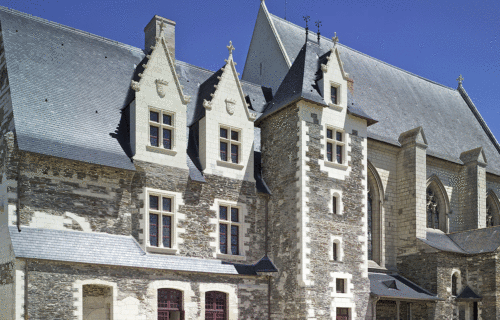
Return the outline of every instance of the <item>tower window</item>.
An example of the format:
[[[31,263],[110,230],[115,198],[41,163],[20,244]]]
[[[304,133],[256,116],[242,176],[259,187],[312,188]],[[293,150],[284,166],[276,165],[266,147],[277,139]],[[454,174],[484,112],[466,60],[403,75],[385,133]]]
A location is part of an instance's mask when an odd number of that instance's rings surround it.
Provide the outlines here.
[[[346,293],[346,279],[337,278],[336,281],[336,292],[339,293]]]
[[[343,164],[344,162],[345,134],[342,130],[334,128],[327,128],[326,133],[326,155],[327,161],[339,164]]]
[[[240,253],[239,247],[240,225],[240,208],[238,207],[227,205],[219,205],[219,247],[220,253],[225,254],[239,255]]]

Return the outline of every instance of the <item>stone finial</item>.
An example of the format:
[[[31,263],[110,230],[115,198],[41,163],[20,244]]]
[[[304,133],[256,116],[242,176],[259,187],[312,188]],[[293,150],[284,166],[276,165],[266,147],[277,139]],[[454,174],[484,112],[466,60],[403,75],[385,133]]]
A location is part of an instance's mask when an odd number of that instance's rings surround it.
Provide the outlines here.
[[[460,74],[458,78],[456,79],[458,82],[459,87],[462,86],[462,83],[464,79],[461,74]]]
[[[337,35],[336,36],[336,32],[334,32],[334,37],[332,39],[333,42],[335,46],[336,46],[336,45],[339,41],[339,39]]]
[[[228,49],[229,53],[229,57],[232,58],[232,51],[235,50],[234,46],[232,45],[232,41],[230,41],[228,46],[226,46]]]

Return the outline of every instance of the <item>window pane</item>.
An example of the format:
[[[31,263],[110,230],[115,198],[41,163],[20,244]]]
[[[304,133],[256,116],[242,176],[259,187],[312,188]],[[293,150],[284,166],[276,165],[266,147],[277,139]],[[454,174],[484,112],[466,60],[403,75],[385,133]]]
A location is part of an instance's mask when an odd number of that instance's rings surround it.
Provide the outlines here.
[[[333,147],[331,143],[327,143],[327,160],[331,162],[333,161],[332,151],[332,147]]]
[[[337,88],[335,87],[331,87],[331,99],[333,104],[337,104]]]
[[[333,135],[333,131],[331,129],[327,129],[327,138],[332,139]]]
[[[345,293],[345,279],[336,279],[336,292],[339,293]]]
[[[167,114],[163,114],[163,124],[170,125],[172,124],[172,116]]]
[[[157,122],[159,122],[159,114],[158,112],[150,111],[150,121]]]
[[[333,260],[336,261],[338,260],[337,249],[338,251],[337,247],[337,243],[335,241],[333,244]]]
[[[219,234],[220,242],[220,252],[224,254],[227,254],[227,225],[225,224],[220,224],[220,228],[219,226],[220,232],[220,236]]]
[[[224,128],[220,128],[220,137],[225,138],[229,137],[228,136],[228,130]]]
[[[150,214],[150,226],[149,224],[150,232],[150,245],[153,246],[158,246],[158,215],[156,214]]]
[[[342,151],[343,147],[339,145],[337,145],[336,148],[336,153],[337,163],[341,164],[342,163],[343,163],[342,155]]]
[[[239,132],[231,130],[231,140],[233,140],[238,141],[239,139]]]
[[[239,209],[237,208],[231,208],[231,221],[234,222],[239,222]]]
[[[337,214],[337,197],[334,196],[332,199],[333,214]]]
[[[220,142],[220,156],[222,161],[227,161],[227,143],[223,142]]]
[[[225,206],[220,206],[219,209],[220,219],[223,220],[227,220],[227,207]]]
[[[342,141],[342,132],[336,132],[336,140],[341,141]]]
[[[150,195],[149,198],[149,208],[154,210],[158,210],[159,209],[158,204],[159,201],[158,196],[154,196]]]
[[[163,147],[167,149],[171,149],[172,147],[171,130],[167,129],[163,129]]]
[[[155,146],[158,147],[158,137],[159,129],[158,127],[150,126],[150,142],[151,146]]]
[[[163,198],[163,211],[171,212],[171,205],[172,199],[170,198]]]
[[[232,143],[231,148],[231,159],[232,163],[238,163],[238,145],[233,145]]]
[[[237,226],[231,226],[231,254],[236,255],[240,254],[239,253],[238,246],[238,241],[239,227]]]
[[[163,241],[163,247],[170,248],[171,246],[171,217],[169,216],[163,216],[163,231],[162,229],[163,235],[162,233]]]

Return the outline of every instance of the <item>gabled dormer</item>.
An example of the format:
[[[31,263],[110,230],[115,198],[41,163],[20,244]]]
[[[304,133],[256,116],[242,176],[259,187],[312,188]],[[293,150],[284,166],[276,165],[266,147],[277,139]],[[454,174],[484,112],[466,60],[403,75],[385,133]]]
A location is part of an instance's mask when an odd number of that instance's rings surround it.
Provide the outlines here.
[[[175,23],[159,16],[155,16],[145,29],[146,37],[146,45],[152,45],[145,50],[150,52],[137,68],[137,81],[132,81],[131,86],[135,93],[135,99],[130,106],[130,136],[133,159],[187,169],[186,158],[187,139],[186,134],[186,107],[191,97],[184,95],[175,67],[174,53],[170,51],[176,47],[167,40],[173,41]]]
[[[203,98],[204,117],[199,120],[199,152],[201,164],[205,174],[211,174],[223,176],[230,178],[254,181],[254,164],[253,153],[255,113],[248,108],[232,55],[234,48],[230,41],[229,50],[229,56],[224,66],[219,70],[200,87],[201,94]]]

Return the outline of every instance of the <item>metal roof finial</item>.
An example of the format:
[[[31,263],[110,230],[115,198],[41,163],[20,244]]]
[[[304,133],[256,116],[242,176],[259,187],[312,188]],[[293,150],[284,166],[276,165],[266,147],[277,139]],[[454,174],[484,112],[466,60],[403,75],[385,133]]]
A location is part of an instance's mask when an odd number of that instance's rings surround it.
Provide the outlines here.
[[[459,87],[463,86],[462,85],[462,83],[464,79],[461,74],[460,74],[458,78],[456,79],[458,82]]]
[[[336,32],[334,32],[334,37],[332,39],[335,46],[336,46],[336,45],[339,41],[339,39],[337,35],[336,36]]]
[[[303,16],[304,21],[306,22],[306,26],[305,31],[306,29],[306,35],[307,35],[309,30],[308,25],[309,19],[310,21],[310,16]]]
[[[317,35],[318,43],[319,45],[320,39],[320,26],[322,26],[322,22],[318,20],[318,21],[315,22],[316,27],[317,25],[318,30]]]

